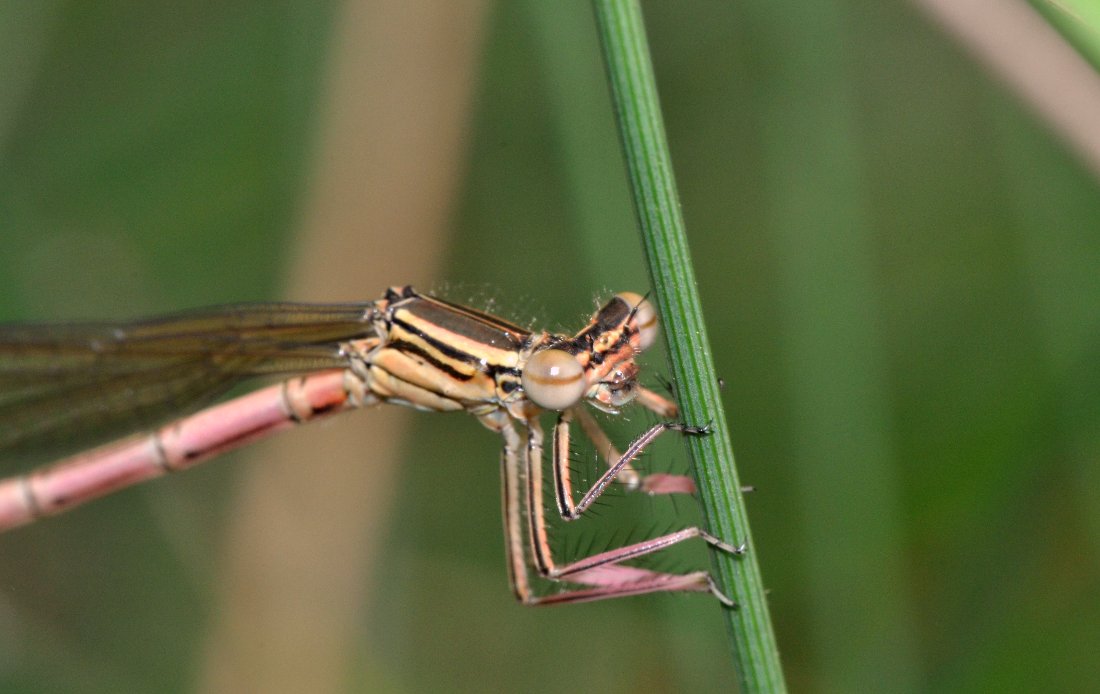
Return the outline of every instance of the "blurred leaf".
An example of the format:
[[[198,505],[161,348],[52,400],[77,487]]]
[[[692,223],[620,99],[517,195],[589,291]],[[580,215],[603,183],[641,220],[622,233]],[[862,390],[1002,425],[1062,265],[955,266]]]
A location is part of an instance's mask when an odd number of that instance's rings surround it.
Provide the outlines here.
[[[1092,63],[1093,67],[1100,70],[1100,5],[1092,0],[1030,0],[1031,4],[1088,60]]]

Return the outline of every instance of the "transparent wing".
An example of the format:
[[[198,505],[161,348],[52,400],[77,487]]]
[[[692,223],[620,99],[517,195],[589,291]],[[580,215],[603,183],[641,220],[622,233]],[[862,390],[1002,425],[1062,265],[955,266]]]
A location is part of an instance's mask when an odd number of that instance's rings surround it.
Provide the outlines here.
[[[200,408],[248,378],[267,374],[282,375],[345,367],[347,362],[338,353],[338,342],[373,334],[365,317],[372,304],[309,305],[280,303],[223,306],[123,324],[25,325],[0,325],[0,451],[23,451],[34,448],[52,456],[79,446],[91,446]]]

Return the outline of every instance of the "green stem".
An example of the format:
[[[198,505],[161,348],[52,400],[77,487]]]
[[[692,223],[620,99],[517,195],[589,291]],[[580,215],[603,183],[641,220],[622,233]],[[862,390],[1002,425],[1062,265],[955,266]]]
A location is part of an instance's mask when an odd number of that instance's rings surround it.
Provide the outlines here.
[[[699,486],[699,495],[711,533],[730,541],[747,543],[747,553],[736,558],[713,552],[715,579],[720,589],[738,602],[738,609],[725,611],[735,664],[743,692],[782,692],[785,688],[777,647],[734,464],[728,428],[722,407],[673,175],[640,8],[636,0],[593,0],[617,114],[617,118],[656,299],[665,326],[673,380],[685,422],[709,422],[714,432],[709,436],[687,438]]]

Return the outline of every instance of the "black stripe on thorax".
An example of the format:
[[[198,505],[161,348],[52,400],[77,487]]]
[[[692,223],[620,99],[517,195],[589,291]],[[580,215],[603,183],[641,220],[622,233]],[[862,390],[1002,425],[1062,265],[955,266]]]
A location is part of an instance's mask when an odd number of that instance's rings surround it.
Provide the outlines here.
[[[451,378],[463,382],[471,380],[472,375],[467,373],[462,373],[456,370],[450,365],[438,359],[432,354],[425,350],[415,343],[400,339],[391,341],[389,347],[407,354],[417,355],[434,368],[446,374]]]
[[[409,335],[414,335],[444,356],[455,361],[470,364],[478,364],[482,358],[468,352],[460,350],[445,342],[427,333],[423,330],[395,316],[392,320],[392,325],[397,326]],[[406,340],[396,340],[402,344],[412,344]],[[426,353],[418,348],[419,353]]]

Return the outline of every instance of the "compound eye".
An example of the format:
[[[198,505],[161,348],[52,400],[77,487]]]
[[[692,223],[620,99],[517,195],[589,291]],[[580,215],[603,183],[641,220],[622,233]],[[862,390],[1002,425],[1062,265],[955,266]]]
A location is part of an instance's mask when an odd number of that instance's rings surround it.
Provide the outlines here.
[[[623,292],[616,295],[633,309],[636,307],[634,322],[639,334],[639,346],[641,350],[645,350],[655,342],[658,331],[658,321],[657,314],[651,303],[638,294],[631,292]]]
[[[581,399],[586,388],[583,367],[572,354],[560,349],[546,349],[532,355],[527,361],[522,377],[523,386],[528,398],[537,406],[547,410],[564,410],[577,404]]]

